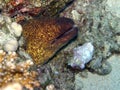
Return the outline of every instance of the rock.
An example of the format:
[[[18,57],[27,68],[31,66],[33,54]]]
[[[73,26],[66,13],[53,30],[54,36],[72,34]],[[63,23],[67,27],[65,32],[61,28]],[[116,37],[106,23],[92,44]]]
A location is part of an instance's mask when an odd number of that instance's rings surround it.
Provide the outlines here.
[[[112,70],[112,68],[110,64],[108,64],[110,63],[106,61],[106,62],[102,64],[102,66],[98,69],[96,69],[96,73],[100,75],[105,75],[109,74]]]
[[[94,45],[93,47],[92,43],[88,42],[90,43],[86,43],[81,46],[78,47],[73,49],[73,54],[74,54],[72,59],[68,62],[68,66],[69,65],[74,68],[79,67],[77,68],[84,69],[85,68],[85,64],[89,62],[92,58],[94,50]]]
[[[109,11],[114,15],[120,18],[120,0],[107,0],[106,3],[106,7],[108,11]]]

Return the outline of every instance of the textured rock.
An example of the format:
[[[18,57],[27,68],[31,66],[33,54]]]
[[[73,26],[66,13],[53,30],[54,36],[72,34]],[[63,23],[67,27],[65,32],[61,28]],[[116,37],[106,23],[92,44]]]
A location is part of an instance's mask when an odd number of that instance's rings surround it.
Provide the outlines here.
[[[118,0],[107,0],[106,3],[106,7],[108,11],[109,11],[114,15],[120,18],[120,1]]]

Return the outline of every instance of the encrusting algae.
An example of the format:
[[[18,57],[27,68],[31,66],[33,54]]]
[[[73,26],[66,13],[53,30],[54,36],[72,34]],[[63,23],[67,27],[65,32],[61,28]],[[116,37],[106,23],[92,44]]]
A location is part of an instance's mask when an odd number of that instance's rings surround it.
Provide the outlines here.
[[[44,63],[48,61],[60,48],[66,44],[77,35],[77,31],[78,31],[76,26],[75,26],[73,21],[71,19],[65,18],[61,17],[63,18],[52,18],[46,19],[48,18],[44,19],[35,19],[31,20],[25,24],[23,26],[23,35],[26,41],[26,50],[32,57],[35,63],[35,64],[39,65]]]

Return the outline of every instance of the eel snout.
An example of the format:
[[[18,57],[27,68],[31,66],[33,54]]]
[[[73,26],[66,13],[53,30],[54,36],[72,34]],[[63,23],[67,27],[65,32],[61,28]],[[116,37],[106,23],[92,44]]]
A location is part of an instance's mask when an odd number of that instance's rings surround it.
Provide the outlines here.
[[[56,20],[56,25],[57,23],[60,27],[59,31],[60,29],[60,34],[57,34],[59,35],[55,38],[54,39],[51,44],[55,44],[53,45],[57,44],[55,45],[59,47],[63,46],[63,43],[65,46],[65,44],[77,35],[78,29],[76,25],[74,25],[74,23],[71,19],[65,18],[58,18],[60,19]]]
[[[26,50],[32,57],[35,63],[35,64],[39,65],[37,64],[42,64],[46,62],[52,57],[53,57],[56,52],[62,47],[66,44],[77,35],[78,30],[74,23],[71,19],[62,17],[60,18],[53,18],[35,19],[31,20],[23,25],[23,35],[26,41]]]

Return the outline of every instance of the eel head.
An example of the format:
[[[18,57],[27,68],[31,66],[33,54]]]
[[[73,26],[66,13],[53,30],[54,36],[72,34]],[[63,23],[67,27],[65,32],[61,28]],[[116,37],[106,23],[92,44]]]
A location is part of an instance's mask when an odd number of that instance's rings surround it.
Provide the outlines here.
[[[51,18],[35,19],[31,20],[24,24],[23,25],[23,35],[26,41],[26,51],[30,54],[33,59],[35,63],[35,64],[39,65],[43,64],[49,60],[49,59],[55,55],[58,50],[59,50],[65,45],[72,39],[77,35],[78,29],[74,24],[74,23],[71,19],[62,17],[58,18]]]

